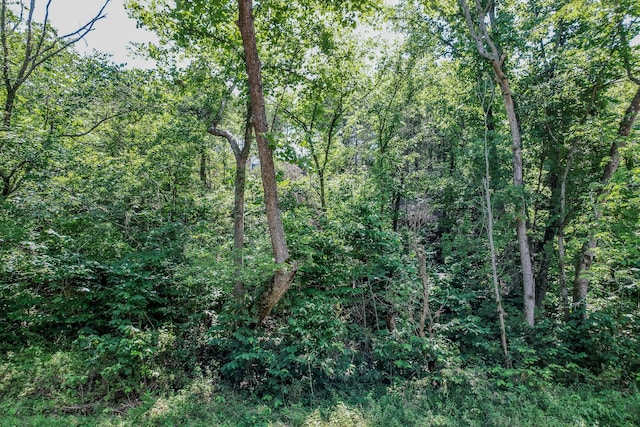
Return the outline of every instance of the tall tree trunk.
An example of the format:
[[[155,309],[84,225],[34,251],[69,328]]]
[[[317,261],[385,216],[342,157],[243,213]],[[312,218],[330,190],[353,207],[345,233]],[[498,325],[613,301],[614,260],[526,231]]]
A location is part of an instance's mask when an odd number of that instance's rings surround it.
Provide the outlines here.
[[[558,142],[548,130],[554,143],[549,145],[550,154],[542,157],[540,168],[540,176],[542,178],[543,165],[546,160],[551,160],[551,165],[547,179],[551,194],[549,198],[544,198],[542,202],[549,211],[549,218],[546,222],[542,239],[533,245],[533,258],[535,266],[535,304],[537,309],[543,309],[546,296],[548,290],[549,272],[554,251],[553,247],[557,234],[560,218],[558,210],[559,188],[560,174],[559,169],[560,155]],[[539,178],[539,184],[542,182]],[[533,210],[537,211],[538,207]]]
[[[491,63],[500,87],[503,98],[511,133],[513,158],[513,184],[517,191],[521,193],[518,212],[516,220],[516,229],[520,255],[521,266],[523,277],[524,305],[524,310],[525,320],[529,326],[534,326],[535,298],[535,285],[529,244],[527,232],[525,204],[524,197],[523,165],[521,147],[521,137],[518,119],[516,115],[515,108],[507,76],[502,72],[500,61],[494,60]]]
[[[544,306],[544,302],[548,290],[549,274],[549,269],[551,265],[551,257],[553,250],[553,242],[555,239],[558,228],[558,219],[551,219],[549,224],[545,228],[545,232],[542,240],[539,245],[536,245],[536,250],[540,256],[540,260],[535,277],[535,305],[538,309],[542,309]]]
[[[275,261],[277,267],[267,288],[263,294],[259,303],[258,316],[259,323],[272,312],[273,308],[289,288],[294,278],[297,267],[295,261],[291,263],[280,212],[278,206],[277,187],[273,154],[267,139],[268,126],[261,74],[261,65],[257,48],[254,21],[252,10],[253,4],[252,0],[238,0],[239,18],[237,22],[242,38],[251,99],[251,116],[261,164],[261,171],[267,219]]]
[[[491,24],[494,20],[493,5],[489,4],[486,8],[481,5],[479,0],[475,2],[475,12],[472,17],[470,6],[465,0],[459,0],[470,33],[480,55],[489,61],[494,71],[495,76],[501,90],[511,134],[513,158],[513,185],[521,194],[521,199],[516,220],[516,230],[520,255],[520,261],[523,278],[524,308],[524,315],[526,323],[530,326],[534,326],[535,300],[535,283],[527,232],[526,215],[524,196],[523,167],[521,147],[521,137],[519,124],[511,91],[509,81],[502,68],[505,57],[501,55],[488,30],[485,19],[488,13]]]
[[[325,173],[324,169],[320,169],[319,171],[318,169],[319,190],[320,194],[321,210],[326,213],[327,208],[326,199],[325,178]]]
[[[393,192],[392,201],[392,230],[397,233],[398,229],[400,216],[400,210],[402,198],[401,190],[398,189]]]
[[[11,122],[16,98],[16,94],[15,90],[9,89],[7,91],[4,109],[3,118],[3,125],[5,129],[9,129],[11,126]]]
[[[566,202],[566,187],[568,175],[571,167],[574,153],[573,147],[567,156],[567,160],[560,184],[560,193],[559,200],[560,204],[559,213],[559,223],[557,236],[558,244],[558,259],[559,277],[560,293],[561,309],[566,322],[569,318],[569,306],[567,282],[565,267],[564,229],[567,221]]]
[[[489,121],[492,117],[490,114],[491,110],[490,106],[493,101],[494,92],[492,89],[491,96],[488,101],[489,107],[487,108],[483,105],[485,125],[484,144],[485,176],[483,182],[485,197],[487,220],[487,229],[490,252],[492,274],[492,278],[500,326],[501,342],[506,369],[512,368],[508,348],[505,323],[504,319],[505,315],[502,305],[502,301],[499,281],[497,271],[497,260],[495,246],[493,237],[494,221],[491,199],[489,149],[488,143],[490,126]]]
[[[234,219],[234,234],[233,255],[235,270],[235,277],[233,295],[239,300],[243,299],[246,293],[244,282],[239,279],[243,268],[243,263],[244,229],[244,214],[247,158],[250,150],[246,150],[247,155],[236,157],[236,164],[235,188],[234,197],[234,209],[233,213]],[[250,144],[245,140],[245,145]]]
[[[594,216],[597,223],[602,217],[602,213],[597,204],[598,200],[607,193],[606,187],[617,168],[620,162],[620,148],[624,146],[630,134],[637,116],[640,109],[640,84],[638,84],[637,90],[619,125],[617,137],[612,143],[609,154],[609,158],[600,181],[600,187],[597,191],[595,200],[596,204]],[[597,241],[595,236],[591,235],[578,255],[576,262],[573,291],[573,305],[575,310],[583,316],[586,314],[586,301],[589,284],[589,280],[587,274],[594,260],[594,252],[597,246]]]
[[[494,290],[500,327],[500,334],[505,366],[507,369],[511,367],[511,362],[509,354],[507,341],[505,321],[505,313],[502,304],[500,285],[497,273],[497,263],[495,247],[493,236],[493,216],[490,192],[490,182],[488,176],[488,166],[487,168],[487,175],[483,180],[483,184],[485,192],[485,197],[488,223],[487,230],[490,249],[491,264],[492,270],[492,279]]]
[[[430,283],[426,268],[426,253],[422,244],[418,243],[416,238],[415,248],[419,264],[419,270],[423,288],[422,312],[419,321],[419,325],[418,333],[421,338],[425,338],[425,327],[426,325],[430,340],[434,338],[433,326],[434,318],[430,306]]]

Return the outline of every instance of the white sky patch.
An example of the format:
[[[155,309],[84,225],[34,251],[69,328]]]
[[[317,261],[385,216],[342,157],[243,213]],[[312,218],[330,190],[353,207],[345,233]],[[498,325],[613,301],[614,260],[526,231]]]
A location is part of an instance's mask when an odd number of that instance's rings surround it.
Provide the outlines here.
[[[98,21],[93,30],[84,39],[76,43],[76,49],[82,53],[89,53],[95,50],[113,55],[113,61],[118,64],[126,63],[128,68],[155,68],[155,62],[141,58],[137,58],[134,53],[134,49],[130,48],[130,42],[140,43],[157,42],[157,36],[149,31],[136,27],[136,21],[129,18],[124,7],[125,0],[111,0],[104,11],[106,17]],[[104,0],[52,0],[49,11],[49,19],[51,24],[58,29],[58,34],[63,35],[75,31],[96,15],[104,3]],[[36,19],[42,20],[44,14],[45,0],[38,0],[36,4]]]

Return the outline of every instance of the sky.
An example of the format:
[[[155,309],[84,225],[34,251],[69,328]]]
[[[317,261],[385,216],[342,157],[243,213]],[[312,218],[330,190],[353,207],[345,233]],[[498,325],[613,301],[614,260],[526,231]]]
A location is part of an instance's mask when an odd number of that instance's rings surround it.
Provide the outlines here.
[[[129,68],[150,68],[154,66],[154,62],[135,56],[133,50],[129,48],[130,42],[142,42],[157,41],[157,37],[152,33],[136,27],[136,21],[129,18],[124,7],[125,0],[111,0],[103,13],[107,16],[97,22],[93,31],[76,44],[76,49],[82,53],[88,53],[95,50],[112,54],[114,62],[119,64],[126,63]],[[82,26],[97,14],[105,0],[52,0],[49,12],[49,18],[52,25],[58,29],[60,35],[68,34]],[[45,1],[36,1],[37,16],[43,17]]]
[[[137,27],[135,20],[129,18],[124,7],[125,0],[111,0],[105,10],[106,17],[97,22],[93,31],[82,40],[76,44],[76,49],[83,53],[90,53],[93,49],[111,54],[114,62],[120,64],[126,63],[129,68],[154,68],[155,62],[138,57],[130,46],[130,42],[153,42],[158,40],[153,33]],[[77,29],[97,14],[105,0],[52,0],[50,8],[50,21],[59,31],[62,36]],[[41,19],[44,13],[44,0],[36,1],[36,16]],[[640,44],[640,35],[632,40],[631,45]],[[396,5],[400,0],[384,0],[389,5]]]

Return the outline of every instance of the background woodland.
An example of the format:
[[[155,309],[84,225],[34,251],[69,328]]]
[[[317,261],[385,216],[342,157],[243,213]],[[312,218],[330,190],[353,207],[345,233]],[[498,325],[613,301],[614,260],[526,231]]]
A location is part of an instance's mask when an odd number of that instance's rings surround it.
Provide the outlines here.
[[[55,6],[55,2],[2,0],[0,15],[1,75],[0,190],[0,423],[30,420],[36,425],[132,417],[134,425],[369,425],[597,425],[633,425],[640,420],[637,386],[640,375],[640,155],[637,115],[640,108],[640,3],[631,0],[401,1],[393,6],[373,0],[128,1],[129,14],[158,35],[160,43],[137,48],[159,64],[154,70],[129,69],[98,53],[82,57],[73,48],[100,21],[102,13],[72,34],[62,35],[31,11]]]

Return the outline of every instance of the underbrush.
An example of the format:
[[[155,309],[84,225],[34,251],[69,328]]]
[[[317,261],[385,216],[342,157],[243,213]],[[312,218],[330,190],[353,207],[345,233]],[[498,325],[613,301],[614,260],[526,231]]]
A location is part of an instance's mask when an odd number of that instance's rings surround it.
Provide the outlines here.
[[[416,380],[397,380],[387,385],[372,382],[327,384],[323,391],[312,395],[304,385],[290,387],[300,391],[299,395],[290,394],[287,400],[277,402],[267,396],[260,397],[221,381],[216,373],[204,372],[178,390],[154,390],[145,392],[132,399],[91,401],[92,391],[88,390],[85,369],[77,354],[62,351],[48,353],[36,347],[19,354],[8,353],[0,362],[0,426],[179,426],[455,426],[629,426],[640,425],[640,396],[635,388],[618,389],[604,377],[588,383],[560,384],[546,379],[542,372],[495,369],[448,368],[440,370],[437,375]]]

